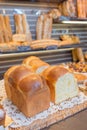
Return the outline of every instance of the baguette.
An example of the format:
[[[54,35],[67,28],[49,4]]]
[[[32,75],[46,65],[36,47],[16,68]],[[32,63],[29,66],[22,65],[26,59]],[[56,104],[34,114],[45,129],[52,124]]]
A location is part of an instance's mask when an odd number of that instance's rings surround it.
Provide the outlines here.
[[[79,18],[83,18],[83,16],[82,9],[83,11],[82,4],[82,0],[77,0],[77,10],[78,16]]]
[[[4,16],[0,14],[0,23],[1,27],[0,28],[1,28],[4,40],[4,42],[7,42],[8,44],[9,40],[9,32],[6,27],[4,19]]]
[[[77,50],[77,56],[79,61],[84,62],[85,61],[82,49],[80,48],[75,49]]]
[[[0,26],[0,44],[3,43],[4,43],[3,31]]]
[[[32,38],[29,25],[27,21],[26,16],[25,14],[22,14],[22,20],[23,32],[26,36],[27,40],[28,41],[32,41]]]
[[[49,25],[48,24],[49,20],[47,14],[42,15],[44,16],[43,27],[42,35],[42,39],[47,39],[48,31],[48,27]]]
[[[51,46],[58,46],[58,43],[56,43],[50,42],[52,43],[47,43],[41,44],[43,43],[38,44],[34,44],[33,46],[31,43],[30,47],[33,49],[44,49]]]
[[[69,2],[68,1],[64,1],[62,6],[63,12],[64,17],[65,16],[69,16],[68,9],[69,11]],[[66,7],[66,8],[65,9],[65,7]]]
[[[85,0],[82,0],[82,10],[83,18],[86,18],[86,10],[85,5],[86,7],[85,2]]]
[[[77,62],[78,60],[76,49],[72,50],[72,52],[73,62]]]
[[[48,21],[48,34],[47,38],[50,39],[51,38],[52,30],[52,18],[49,14],[48,17],[49,21],[48,19],[49,23]]]
[[[12,39],[12,30],[10,25],[10,21],[9,16],[5,15],[7,16],[4,16],[5,25],[8,32],[9,41],[13,40]]]
[[[19,34],[23,34],[23,30],[22,21],[22,16],[19,14],[15,14],[14,17],[16,29],[16,33]]]
[[[43,26],[43,24],[44,16],[42,15],[41,14],[38,18],[36,26],[36,39],[38,40],[42,39]]]
[[[52,42],[59,43],[60,41],[52,39],[41,39],[43,40],[38,40],[32,41],[31,45],[32,43],[32,45],[35,44],[44,43],[48,42],[48,43]]]
[[[85,5],[86,15],[86,19],[87,17],[87,0],[85,0]]]

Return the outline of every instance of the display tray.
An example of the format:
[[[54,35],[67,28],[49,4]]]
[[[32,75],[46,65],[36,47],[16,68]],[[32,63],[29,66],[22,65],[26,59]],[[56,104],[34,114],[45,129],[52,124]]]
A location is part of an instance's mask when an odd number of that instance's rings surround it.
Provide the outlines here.
[[[53,20],[53,22],[54,24],[59,23],[65,23],[78,24],[87,24],[87,18],[82,18],[72,17],[60,16],[60,17]]]
[[[43,128],[47,127],[57,122],[63,121],[63,120],[72,116],[82,111],[83,110],[87,109],[87,102],[84,102],[84,103],[77,105],[72,108],[63,110],[62,111],[58,111],[55,113],[54,114],[50,114],[47,118],[43,119],[39,119],[35,121],[29,125],[19,127],[15,128],[13,127],[14,125],[14,121],[8,128],[8,130],[39,130]]]
[[[5,122],[7,126],[8,130],[39,130],[43,128],[47,127],[54,123],[61,121],[67,118],[72,116],[77,113],[83,110],[87,109],[87,96],[82,93],[81,91],[78,96],[71,98],[73,99],[68,99],[68,100],[61,103],[57,105],[53,105],[55,104],[51,103],[49,109],[45,111],[38,114],[31,118],[28,118],[21,113],[15,105],[13,105],[11,101],[6,98],[6,95],[4,86],[4,82],[2,79],[0,82],[0,97],[2,97],[2,102],[4,109],[5,110],[8,117],[11,117],[9,118]],[[6,123],[9,122],[8,124]],[[10,123],[9,121],[10,119]]]
[[[15,50],[8,50],[10,49],[6,50],[0,50],[0,54],[14,53],[27,52],[39,51],[50,50],[58,50],[65,49],[76,48],[81,47],[81,49],[84,45],[84,47],[87,46],[87,43],[83,42],[85,43],[76,43],[72,44],[62,45],[58,47],[59,46],[51,46],[47,47],[44,49],[40,48],[42,49],[32,49],[28,46],[22,46],[17,48],[19,49]]]

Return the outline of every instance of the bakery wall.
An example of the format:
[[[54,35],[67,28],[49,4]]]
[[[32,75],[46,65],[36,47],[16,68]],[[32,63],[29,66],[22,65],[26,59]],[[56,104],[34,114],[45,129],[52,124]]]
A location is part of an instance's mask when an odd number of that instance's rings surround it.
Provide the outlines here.
[[[27,15],[27,19],[30,26],[30,28],[32,35],[33,39],[37,38],[36,37],[36,22],[38,17],[42,12],[46,12],[51,9],[56,8],[57,8],[57,4],[48,3],[40,4],[24,3],[26,4],[20,3],[0,3],[0,13],[4,15],[9,15],[10,17],[10,22],[12,29],[13,33],[15,33],[15,28],[13,16],[16,13],[25,13]],[[25,57],[33,55],[40,57],[43,60],[51,64],[57,64],[61,63],[68,62],[72,61],[72,51],[69,49],[65,49],[67,50],[61,50],[45,51],[38,53],[40,52],[31,52],[20,54],[14,55],[16,54],[6,54],[4,55],[0,54],[0,77],[2,77],[2,76],[7,69],[13,65],[20,64]],[[54,24],[53,27],[52,34],[52,38],[57,39],[59,39],[59,36],[62,34],[73,34],[77,35],[80,39],[82,44],[87,42],[87,25],[68,24]],[[84,52],[87,51],[87,44],[84,46],[82,46]]]
[[[15,33],[15,28],[13,16],[16,13],[25,13],[27,15],[27,19],[30,26],[30,28],[32,35],[33,39],[36,39],[36,24],[38,16],[42,13],[45,12],[49,11],[50,9],[57,8],[57,4],[51,4],[53,3],[49,4],[51,3],[38,4],[26,3],[25,1],[25,4],[17,2],[18,3],[3,3],[5,4],[1,3],[0,6],[0,13],[4,15],[9,15],[10,17],[10,22],[12,29],[13,33]],[[71,34],[77,35],[80,39],[82,43],[86,42],[87,40],[87,24],[83,25],[73,24],[75,25],[71,24],[55,24],[54,26],[53,24],[52,37],[52,38],[57,39],[59,39],[59,36],[62,34],[68,34],[73,35]],[[85,51],[85,48],[84,49]]]

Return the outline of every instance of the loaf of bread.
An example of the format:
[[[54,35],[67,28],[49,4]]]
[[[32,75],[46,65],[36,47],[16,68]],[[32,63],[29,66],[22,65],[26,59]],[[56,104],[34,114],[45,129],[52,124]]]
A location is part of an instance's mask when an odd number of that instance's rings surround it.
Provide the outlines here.
[[[50,89],[51,97],[51,101],[55,103],[56,104],[57,104],[63,101],[73,97],[77,95],[78,95],[78,90],[77,83],[75,79],[73,74],[69,73],[69,71],[63,67],[61,66],[51,66],[49,67],[43,71],[42,75],[44,76],[47,82]]]
[[[45,71],[43,70],[47,68],[48,66],[49,68],[49,64],[43,61],[39,58],[35,56],[31,56],[23,60],[23,64],[33,67],[31,68],[37,73],[42,73],[40,72]]]
[[[27,41],[27,38],[25,34],[14,34],[12,37],[12,41],[15,42],[23,42]]]
[[[54,19],[59,18],[61,16],[61,12],[57,9],[52,9],[49,13],[53,20]]]
[[[1,104],[0,106],[0,125],[3,125],[4,127],[5,123],[5,112]]]
[[[50,39],[43,39],[41,40],[37,40],[33,41],[30,45],[31,48],[35,50],[36,49],[46,49],[48,47],[54,47],[55,45],[56,49],[59,45],[60,47],[60,42],[62,41]]]
[[[20,111],[24,113],[27,117],[31,117],[49,108],[50,102],[50,92],[48,87],[46,83],[44,78],[41,76],[37,74],[33,73],[32,69],[28,66],[29,67],[22,65],[18,65],[20,66],[15,66],[11,68],[6,72],[4,76],[6,92],[7,93],[7,97],[18,107]]]

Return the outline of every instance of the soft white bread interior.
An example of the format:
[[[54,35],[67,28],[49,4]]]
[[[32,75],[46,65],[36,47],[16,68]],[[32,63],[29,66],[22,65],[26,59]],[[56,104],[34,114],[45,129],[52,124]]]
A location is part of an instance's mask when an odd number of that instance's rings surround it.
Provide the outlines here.
[[[57,104],[63,101],[73,97],[77,95],[78,95],[78,90],[77,83],[75,79],[73,74],[69,73],[69,71],[65,68],[61,66],[51,66],[49,67],[43,71],[42,75],[44,76],[50,89],[51,97],[51,101],[55,103],[56,104]]]

